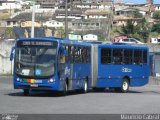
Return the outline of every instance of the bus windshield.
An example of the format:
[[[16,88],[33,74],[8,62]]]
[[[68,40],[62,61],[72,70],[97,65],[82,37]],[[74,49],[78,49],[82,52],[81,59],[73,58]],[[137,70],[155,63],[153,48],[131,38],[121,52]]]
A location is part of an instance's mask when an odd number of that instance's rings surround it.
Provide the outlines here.
[[[43,42],[38,42],[36,41],[35,43],[31,41],[30,44],[27,40],[27,43],[24,43],[24,41],[17,44],[16,55],[15,64],[16,62],[16,71],[17,75],[18,75],[35,78],[48,77],[54,75],[56,67],[56,59],[57,43],[55,42],[47,42],[49,43]]]

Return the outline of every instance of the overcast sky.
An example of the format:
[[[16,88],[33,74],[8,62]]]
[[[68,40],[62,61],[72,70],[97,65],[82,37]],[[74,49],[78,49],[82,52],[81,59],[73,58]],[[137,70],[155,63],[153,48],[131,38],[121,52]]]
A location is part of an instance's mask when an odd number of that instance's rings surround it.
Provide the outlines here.
[[[122,0],[126,3],[146,3],[146,0]],[[153,0],[155,4],[160,4],[160,0]]]

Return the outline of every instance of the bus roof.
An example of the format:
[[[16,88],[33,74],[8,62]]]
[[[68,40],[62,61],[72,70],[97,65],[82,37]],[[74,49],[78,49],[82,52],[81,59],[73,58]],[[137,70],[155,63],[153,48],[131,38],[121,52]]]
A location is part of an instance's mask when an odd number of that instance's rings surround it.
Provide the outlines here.
[[[147,45],[137,45],[133,44],[135,45],[131,44],[123,44],[125,43],[121,44],[117,44],[113,43],[109,44],[108,43],[106,44],[100,44],[99,47],[104,48],[116,48],[125,49],[123,48],[130,49],[128,48],[135,49],[148,49]]]
[[[85,41],[81,41],[73,40],[65,39],[54,37],[38,37],[40,38],[36,37],[38,38],[18,38],[17,41],[26,40],[40,40],[44,41],[42,40],[51,41],[57,41],[59,43],[69,44],[82,45],[90,46],[92,43],[93,45],[93,43]]]
[[[128,49],[130,48],[135,49],[133,48],[138,49],[148,49],[148,47],[144,45],[136,45],[124,43],[120,43],[104,42],[100,42],[86,41],[82,41],[74,40],[64,39],[56,37],[39,37],[35,38],[18,38],[17,41],[26,40],[42,40],[53,41],[57,41],[59,43],[69,44],[80,45],[90,46],[94,44],[95,44],[102,48],[102,47],[107,48],[113,48],[111,47],[116,48],[128,48]]]

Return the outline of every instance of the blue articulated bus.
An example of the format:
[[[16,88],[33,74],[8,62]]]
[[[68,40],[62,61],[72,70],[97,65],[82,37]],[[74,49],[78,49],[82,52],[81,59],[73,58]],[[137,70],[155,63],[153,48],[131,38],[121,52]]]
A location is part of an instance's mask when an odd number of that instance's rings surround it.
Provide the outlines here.
[[[65,95],[67,91],[81,89],[85,94],[89,88],[113,88],[118,91],[127,92],[130,86],[142,86],[148,83],[149,73],[149,69],[148,48],[143,46],[123,45],[101,43],[74,41],[52,37],[46,37],[42,38],[25,38],[17,39],[16,45],[11,53],[12,58],[15,49],[14,62],[14,89],[23,89],[24,95],[28,95],[31,90],[44,90],[61,91]]]

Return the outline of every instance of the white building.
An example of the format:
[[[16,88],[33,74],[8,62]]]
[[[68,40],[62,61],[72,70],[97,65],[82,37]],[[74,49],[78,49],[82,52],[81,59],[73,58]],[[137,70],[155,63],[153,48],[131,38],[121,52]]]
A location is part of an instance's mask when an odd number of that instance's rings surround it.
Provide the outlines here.
[[[97,10],[95,9],[93,10],[86,10],[84,15],[85,19],[104,19],[109,18],[110,14],[111,14],[110,11],[101,10]]]
[[[0,10],[11,9],[9,10],[16,9],[21,9],[22,7],[22,5],[18,2],[14,0],[0,0]]]
[[[155,4],[154,7],[155,5],[155,10],[160,10],[160,4]]]
[[[83,35],[83,40],[90,41],[97,41],[98,40],[98,36],[93,34],[85,34],[87,35]]]
[[[19,26],[19,24],[17,20],[8,19],[6,20],[0,20],[0,27],[10,27]]]
[[[64,22],[60,22],[55,20],[49,20],[51,21],[47,21],[43,23],[43,26],[50,27],[58,28],[63,27],[64,27]]]
[[[82,40],[82,39],[81,35],[69,33],[71,34],[68,35],[70,40]]]
[[[82,3],[78,2],[80,3],[75,3],[75,8],[86,9],[110,9],[111,5],[110,4],[100,3],[102,4],[98,3]]]

